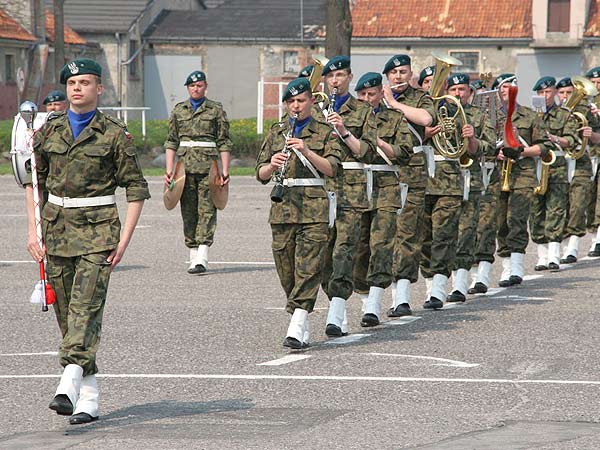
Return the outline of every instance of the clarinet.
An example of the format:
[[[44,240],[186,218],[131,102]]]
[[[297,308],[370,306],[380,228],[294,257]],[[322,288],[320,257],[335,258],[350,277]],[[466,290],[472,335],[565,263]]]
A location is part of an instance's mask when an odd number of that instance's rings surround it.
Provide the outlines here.
[[[286,168],[291,152],[286,142],[293,136],[296,123],[298,119],[298,115],[297,113],[293,115],[290,131],[284,135],[285,143],[282,152],[286,157],[285,161],[281,167],[278,173],[274,178],[276,183],[271,192],[270,197],[273,202],[278,203],[282,203],[285,190],[285,187],[283,183],[285,179],[285,172]]]
[[[337,91],[337,87],[333,87],[331,92],[331,96],[329,98],[329,104],[327,110],[327,116],[328,118],[330,114],[334,112],[335,98],[336,100]]]

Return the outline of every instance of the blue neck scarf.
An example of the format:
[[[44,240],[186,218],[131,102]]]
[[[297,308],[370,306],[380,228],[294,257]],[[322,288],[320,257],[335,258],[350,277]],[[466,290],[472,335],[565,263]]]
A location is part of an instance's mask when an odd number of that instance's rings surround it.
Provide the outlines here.
[[[379,106],[377,106],[377,107],[373,109],[373,112],[375,115],[381,111],[381,107]]]
[[[67,110],[67,114],[73,135],[75,140],[83,130],[92,120],[96,113],[96,109],[86,113],[78,114],[70,110]]]
[[[310,122],[311,116],[308,116],[308,117],[302,120],[296,120],[292,136],[295,137],[299,136],[302,131],[308,124]],[[291,117],[289,120],[290,127],[292,124],[293,120]]]
[[[403,93],[402,91],[402,93],[392,92],[393,96],[395,100],[398,100],[399,98]]]
[[[207,97],[203,97],[203,98],[197,100],[190,98],[189,100],[195,112],[205,101]]]
[[[334,106],[334,110],[335,112],[339,112],[340,109],[343,104],[349,99],[350,95],[348,92],[347,94],[346,94],[342,96],[336,96]]]

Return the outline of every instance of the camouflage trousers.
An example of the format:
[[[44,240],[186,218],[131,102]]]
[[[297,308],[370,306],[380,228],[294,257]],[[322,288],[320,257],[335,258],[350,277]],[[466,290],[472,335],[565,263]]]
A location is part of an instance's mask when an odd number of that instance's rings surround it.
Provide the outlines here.
[[[474,254],[476,247],[477,231],[480,213],[480,203],[482,195],[480,191],[470,191],[468,200],[462,202],[459,220],[455,267],[453,269],[465,269],[469,270],[476,260]]]
[[[359,247],[354,266],[354,287],[356,292],[367,294],[371,286],[386,288],[392,283],[392,265],[394,249],[394,239],[396,231],[397,208],[382,208],[364,212],[361,217]]]
[[[533,188],[529,187],[528,188],[514,189],[509,192],[501,192],[498,202],[498,229],[497,238],[498,250],[497,252],[499,257],[510,257],[510,253],[520,253],[525,254],[529,239],[527,227],[531,204],[534,195]]]
[[[279,279],[287,298],[286,311],[291,314],[298,308],[312,312],[316,301],[321,277],[324,251],[328,237],[328,228],[327,223],[309,223],[307,224],[271,224],[273,242],[272,243],[272,250]]]
[[[83,376],[97,374],[96,356],[100,342],[102,321],[108,286],[111,273],[111,265],[105,259],[111,252],[104,252],[74,257],[63,257],[48,255],[47,271],[49,280],[56,293],[56,301],[53,306],[62,337],[59,353],[60,364],[64,367],[69,364],[75,364],[83,367]]]
[[[418,275],[423,237],[424,212],[425,204],[425,189],[414,189],[409,187],[406,202],[402,213],[397,216],[397,222],[394,248],[393,267],[393,276],[394,280],[407,279],[414,284],[418,279]]]
[[[500,192],[500,181],[489,183],[485,192],[481,197],[480,203],[479,218],[475,251],[474,255],[476,263],[483,261],[494,263],[495,259],[494,255],[496,251],[496,238],[498,222],[498,204]]]
[[[180,202],[185,241],[185,245],[190,248],[198,247],[200,245],[212,246],[217,223],[217,210],[212,201],[209,189],[209,178],[208,174],[192,174],[186,173],[185,184]]]
[[[360,235],[361,216],[364,212],[363,210],[347,209],[338,208],[335,224],[329,231],[329,239],[324,258],[324,264],[322,276],[322,288],[329,298],[335,297],[339,297],[347,300],[352,294],[354,288],[353,279],[353,274],[355,259],[358,252]]]
[[[425,195],[425,203],[423,229],[423,239],[421,257],[421,272],[425,278],[430,278],[437,274],[442,274],[449,277],[456,260],[456,251],[458,236],[458,229],[462,200],[462,196],[445,196]]]
[[[589,177],[574,177],[569,187],[568,200],[568,217],[565,229],[565,237],[574,236],[584,237],[586,233],[586,223],[587,203],[591,194],[592,182]]]
[[[600,226],[600,195],[598,195],[598,190],[600,190],[600,185],[598,181],[599,176],[597,175],[593,181],[590,190],[590,194],[586,213],[587,223],[587,227],[588,231],[593,233],[596,232],[598,226]]]
[[[565,228],[567,220],[567,209],[569,185],[564,182],[559,184],[549,184],[545,195],[534,195],[531,204],[531,208],[529,222],[530,231],[533,242],[537,244],[543,244],[551,242],[561,242],[564,236]]]

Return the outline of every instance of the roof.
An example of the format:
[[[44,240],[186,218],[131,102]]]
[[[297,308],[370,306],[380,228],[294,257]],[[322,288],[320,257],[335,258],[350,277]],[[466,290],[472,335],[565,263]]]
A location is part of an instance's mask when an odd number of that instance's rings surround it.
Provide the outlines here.
[[[387,0],[357,0],[352,12],[353,20],[353,38],[527,38],[532,38],[531,1],[519,0],[491,0],[484,3],[474,3],[461,0],[404,0],[400,3]]]
[[[590,7],[588,19],[584,33],[584,37],[600,37],[600,0],[592,0]]]
[[[65,23],[63,27],[64,31],[64,40],[65,44],[80,45],[86,44],[86,40],[84,39],[67,25]],[[48,39],[53,42],[55,41],[55,26],[54,15],[50,11],[46,10],[45,15],[45,26]]]
[[[36,37],[30,33],[17,22],[2,9],[0,7],[0,38],[5,39],[25,41],[37,41]]]
[[[165,11],[158,18],[154,27],[150,27],[147,37],[151,40],[194,40],[198,41],[209,40],[251,40],[289,40],[298,41],[301,36],[301,25],[304,29],[304,39],[310,40],[322,35],[325,24],[326,0],[288,0],[284,2],[280,0],[227,0],[219,6],[205,10],[185,11]],[[301,3],[303,8],[301,15]]]
[[[82,33],[103,33],[126,32],[132,23],[146,6],[148,0],[69,0],[64,2],[64,21],[69,24],[72,29]],[[48,9],[52,7],[52,0],[45,0],[45,5]]]

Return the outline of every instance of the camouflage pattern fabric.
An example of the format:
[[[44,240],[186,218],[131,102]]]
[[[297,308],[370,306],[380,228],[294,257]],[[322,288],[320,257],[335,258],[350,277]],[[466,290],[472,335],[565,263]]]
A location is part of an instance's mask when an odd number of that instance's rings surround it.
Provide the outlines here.
[[[83,376],[99,373],[96,363],[96,356],[100,342],[102,321],[108,286],[111,273],[111,265],[106,261],[109,251],[73,257],[48,256],[47,270],[49,281],[56,293],[57,300],[53,305],[62,337],[59,353],[60,364],[64,367],[69,364],[75,364],[83,367]]]
[[[589,177],[581,177],[575,176],[569,188],[568,197],[568,218],[565,229],[565,237],[574,236],[584,237],[586,233],[586,222],[587,202],[591,195],[592,188],[593,184]]]
[[[499,257],[510,257],[511,253],[525,253],[529,240],[529,235],[527,229],[527,224],[531,203],[534,196],[533,190],[529,188],[523,188],[521,189],[514,189],[509,192],[501,192],[498,204],[498,229],[497,238],[498,248],[497,252]]]
[[[470,269],[475,262],[475,258],[474,254],[476,246],[477,234],[477,225],[479,221],[480,210],[481,192],[476,190],[469,193],[469,199],[462,202],[462,206],[460,212],[459,221],[458,238],[456,252],[456,260],[455,269]]]
[[[425,197],[425,189],[419,188],[412,188],[409,186],[406,202],[403,211],[397,216],[396,223],[396,234],[394,243],[393,272],[393,276],[394,280],[407,279],[414,284],[418,279],[418,273],[421,254],[421,249],[423,236]]]
[[[498,216],[498,204],[500,192],[500,181],[497,169],[493,171],[488,187],[480,200],[479,219],[477,229],[476,245],[474,254],[476,263],[483,261],[494,263],[495,259],[494,255],[496,251],[496,240]]]
[[[184,187],[180,201],[180,207],[183,220],[183,229],[185,241],[185,245],[189,248],[195,248],[201,245],[206,245],[210,247],[213,243],[217,222],[217,210],[212,201],[209,188],[209,178],[208,174],[188,174],[186,177]]]
[[[591,195],[590,193],[586,214],[587,222],[587,226],[588,232],[596,232],[598,226],[600,226],[600,195],[597,194],[600,189],[600,185],[598,182],[598,174],[592,183],[591,190]]]

